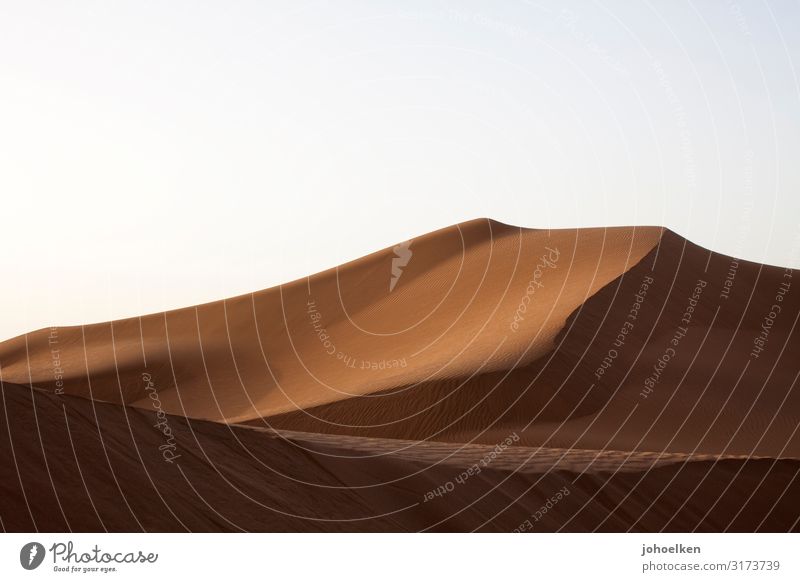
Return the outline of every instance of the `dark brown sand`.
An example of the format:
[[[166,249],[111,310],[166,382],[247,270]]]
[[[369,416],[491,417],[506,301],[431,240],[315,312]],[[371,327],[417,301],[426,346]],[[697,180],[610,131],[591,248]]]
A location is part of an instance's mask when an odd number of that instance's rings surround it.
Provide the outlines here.
[[[261,292],[201,306],[104,324],[41,330],[0,344],[4,415],[0,415],[0,519],[5,530],[88,531],[421,531],[797,531],[800,518],[800,397],[797,393],[800,301],[790,270],[739,261],[707,251],[662,228],[527,230],[478,219],[427,235],[315,276]]]
[[[458,480],[465,470],[487,459],[494,447],[415,442],[275,432],[168,416],[180,456],[172,463],[165,462],[158,448],[164,441],[155,413],[67,396],[62,397],[5,384],[0,419],[0,461],[5,470],[0,491],[0,514],[7,531],[516,531],[787,531],[797,528],[800,463],[794,460],[717,458],[611,452],[518,448],[505,450],[474,475]]]

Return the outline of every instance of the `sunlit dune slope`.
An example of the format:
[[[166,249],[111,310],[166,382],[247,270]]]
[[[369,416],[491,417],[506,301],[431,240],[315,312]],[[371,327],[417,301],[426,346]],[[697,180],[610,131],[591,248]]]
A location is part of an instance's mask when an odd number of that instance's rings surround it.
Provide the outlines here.
[[[655,227],[548,230],[521,229],[483,218],[440,230],[308,278],[252,294],[190,308],[100,324],[39,330],[0,344],[2,380],[70,394],[198,418],[230,422],[252,421],[390,391],[430,388],[430,394],[446,392],[471,375],[484,378],[525,367],[550,352],[569,315],[594,294],[641,261],[658,243],[663,230]],[[417,439],[412,422],[402,436]]]

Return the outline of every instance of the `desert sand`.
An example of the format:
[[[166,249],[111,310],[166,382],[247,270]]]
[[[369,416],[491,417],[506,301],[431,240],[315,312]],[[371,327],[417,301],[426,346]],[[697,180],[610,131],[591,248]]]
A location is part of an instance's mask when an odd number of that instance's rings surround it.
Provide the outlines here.
[[[6,530],[108,531],[787,531],[799,529],[800,398],[797,394],[800,300],[789,269],[751,263],[710,252],[659,226],[552,230],[523,229],[481,218],[425,235],[302,280],[228,300],[136,318],[83,326],[47,328],[0,343],[0,375],[3,384],[1,518]]]

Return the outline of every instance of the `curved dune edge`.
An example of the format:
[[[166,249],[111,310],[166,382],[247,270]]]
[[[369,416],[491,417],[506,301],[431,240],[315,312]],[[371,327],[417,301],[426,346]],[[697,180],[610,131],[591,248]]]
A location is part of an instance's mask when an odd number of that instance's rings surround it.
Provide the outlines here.
[[[607,473],[648,471],[671,464],[695,462],[743,461],[774,460],[771,456],[727,454],[679,453],[644,451],[630,451],[552,448],[544,447],[511,446],[494,455],[495,445],[452,443],[433,441],[417,441],[334,435],[267,429],[262,429],[266,435],[301,444],[306,450],[321,451],[332,448],[347,452],[347,458],[368,459],[384,456],[422,463],[429,466],[440,465],[459,467],[471,467],[486,459],[491,459],[490,465],[496,470],[527,473],[554,471],[592,472]],[[780,459],[800,462],[800,458],[785,456]],[[253,428],[248,425],[231,425],[242,429]]]
[[[639,262],[659,241],[663,229],[651,227],[538,230],[515,228],[485,218],[449,227],[301,280],[252,294],[185,309],[93,325],[43,329],[0,343],[0,364],[4,381],[32,385],[58,392],[152,409],[154,401],[166,413],[225,422],[251,421],[401,388],[428,385],[448,386],[455,379],[501,372],[526,366],[548,352],[570,314],[595,293]]]

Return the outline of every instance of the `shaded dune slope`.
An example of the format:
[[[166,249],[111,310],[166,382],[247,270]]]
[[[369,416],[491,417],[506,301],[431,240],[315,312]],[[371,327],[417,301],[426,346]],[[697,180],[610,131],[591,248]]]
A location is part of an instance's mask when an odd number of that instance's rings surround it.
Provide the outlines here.
[[[479,472],[440,497],[429,493],[449,483],[494,447],[396,441],[299,433],[280,434],[255,428],[168,416],[168,422],[178,444],[175,463],[165,463],[159,450],[164,440],[156,413],[68,396],[59,396],[5,383],[0,402],[0,465],[5,469],[0,484],[0,522],[4,531],[542,531],[790,531],[798,529],[799,462],[792,460],[689,457],[585,451],[510,449]],[[560,492],[567,493],[545,513],[541,508]]]

